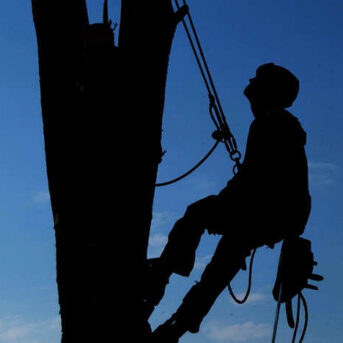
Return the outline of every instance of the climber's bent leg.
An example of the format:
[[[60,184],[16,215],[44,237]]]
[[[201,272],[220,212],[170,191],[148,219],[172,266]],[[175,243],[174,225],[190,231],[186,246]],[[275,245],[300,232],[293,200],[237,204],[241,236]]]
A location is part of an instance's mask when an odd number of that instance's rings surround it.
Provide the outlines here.
[[[211,210],[216,198],[215,196],[210,196],[188,206],[184,216],[176,222],[169,235],[167,244],[162,253],[160,258],[151,259],[147,261],[146,282],[143,292],[145,294],[146,314],[148,318],[155,307],[160,301],[164,295],[166,284],[167,286],[171,274],[176,273],[185,276],[189,275],[194,265],[195,259],[195,252],[208,221],[211,216]]]
[[[249,255],[250,251],[239,246],[239,242],[227,242],[228,237],[223,237],[218,246],[214,256],[202,275],[200,282],[193,286],[183,300],[183,302],[175,314],[175,319],[190,332],[194,333],[198,332],[201,323],[203,319],[209,311],[217,298],[220,294],[228,285],[245,263],[245,257]]]
[[[250,250],[237,242],[229,241],[229,237],[223,237],[218,246],[214,256],[202,275],[200,282],[193,286],[183,300],[181,305],[171,319],[157,329],[155,334],[160,335],[169,334],[168,331],[176,332],[179,337],[187,331],[194,333],[198,332],[201,323],[203,319],[209,311],[218,296],[227,286],[237,273],[245,264],[245,257],[250,254]]]
[[[183,217],[176,222],[168,237],[168,242],[161,255],[161,259],[171,273],[176,273],[188,277],[193,268],[195,260],[195,253],[200,241],[201,237],[211,218],[212,211],[214,202],[216,201],[216,196],[209,196],[188,206],[188,207]]]

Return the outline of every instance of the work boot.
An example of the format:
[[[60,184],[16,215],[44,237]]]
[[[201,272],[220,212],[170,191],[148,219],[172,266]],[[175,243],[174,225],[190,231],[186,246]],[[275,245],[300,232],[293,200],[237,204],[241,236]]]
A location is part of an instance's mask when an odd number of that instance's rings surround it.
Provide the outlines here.
[[[144,285],[143,295],[146,308],[146,312],[147,318],[149,318],[155,307],[160,301],[164,297],[165,289],[169,281],[170,276],[172,273],[167,267],[166,263],[160,258],[153,258],[147,260],[146,272],[145,276]]]

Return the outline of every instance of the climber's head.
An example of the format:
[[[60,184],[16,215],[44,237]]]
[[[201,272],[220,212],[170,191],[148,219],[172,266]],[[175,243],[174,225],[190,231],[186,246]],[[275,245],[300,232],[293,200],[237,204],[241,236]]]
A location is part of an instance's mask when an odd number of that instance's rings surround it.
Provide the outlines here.
[[[251,79],[249,85],[245,88],[244,93],[250,102],[253,109],[266,110],[277,107],[285,108],[290,107],[296,98],[299,90],[299,80],[289,71],[282,67],[272,63],[268,63],[261,66],[257,69],[255,78]]]

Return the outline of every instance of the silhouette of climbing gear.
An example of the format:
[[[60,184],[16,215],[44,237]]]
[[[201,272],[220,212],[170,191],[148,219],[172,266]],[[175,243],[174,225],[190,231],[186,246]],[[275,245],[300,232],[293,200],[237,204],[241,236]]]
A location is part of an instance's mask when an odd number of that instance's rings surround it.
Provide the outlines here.
[[[313,254],[311,250],[311,241],[298,237],[292,237],[284,240],[280,256],[277,276],[273,290],[273,297],[278,302],[276,319],[274,327],[273,342],[275,341],[278,318],[278,313],[280,310],[280,304],[285,302],[287,321],[290,328],[295,328],[295,333],[293,336],[293,341],[295,340],[296,332],[299,323],[300,301],[303,303],[305,310],[305,314],[307,314],[307,309],[306,302],[301,292],[305,288],[314,290],[318,290],[318,287],[308,283],[308,280],[319,281],[323,281],[323,276],[313,273],[314,266],[318,263],[314,261]],[[298,307],[296,324],[294,321],[292,306],[292,299],[298,294]],[[303,338],[307,325],[307,321],[306,319],[304,331],[302,336]]]
[[[292,299],[295,296],[305,288],[308,288],[314,290],[318,290],[319,287],[308,284],[308,280],[320,281],[324,280],[322,276],[312,273],[315,265],[317,265],[313,258],[313,254],[311,250],[311,241],[298,237],[293,238],[285,239],[283,243],[276,281],[273,290],[274,299],[283,303],[289,303]],[[289,322],[290,327],[294,327],[294,322],[293,317],[290,312],[289,317]],[[281,283],[282,283],[281,297],[280,294],[279,296]]]
[[[217,147],[220,142],[218,139],[206,155],[194,166],[189,170],[180,176],[173,179],[169,181],[158,183],[156,183],[155,187],[160,187],[170,185],[177,182],[186,177],[192,173],[197,169],[210,157]]]
[[[182,19],[181,19],[189,41],[201,74],[208,93],[209,101],[209,114],[217,130],[211,136],[217,141],[207,154],[193,167],[188,171],[180,176],[169,181],[157,183],[156,187],[166,186],[177,182],[189,175],[204,163],[217,147],[219,142],[222,142],[229,154],[231,160],[235,163],[233,169],[233,173],[236,174],[241,164],[241,154],[237,146],[236,140],[230,129],[225,116],[209,66],[206,58],[196,29],[187,4],[185,0],[183,0],[183,6],[180,6],[179,1],[175,0],[176,8],[177,6],[178,12],[184,8]],[[185,19],[185,18],[188,18],[190,29]]]
[[[251,291],[252,283],[252,271],[254,258],[256,253],[257,249],[254,249],[251,255],[249,266],[248,283],[247,291],[246,292],[242,299],[238,299],[234,293],[230,283],[228,285],[228,290],[232,298],[236,303],[240,304],[244,304],[248,299]],[[247,270],[246,262],[244,260],[244,264],[241,269],[243,270]]]
[[[226,120],[225,116],[210,70],[196,29],[190,11],[188,11],[185,17],[182,21],[185,30],[197,63],[209,96],[209,110],[211,118],[217,130],[222,131],[225,138],[224,142],[232,160],[236,162],[237,145],[235,139],[230,130]],[[176,7],[180,9],[180,5],[178,0],[175,0]],[[184,6],[188,6],[185,0],[182,0]],[[190,29],[189,28],[185,18],[188,18]]]

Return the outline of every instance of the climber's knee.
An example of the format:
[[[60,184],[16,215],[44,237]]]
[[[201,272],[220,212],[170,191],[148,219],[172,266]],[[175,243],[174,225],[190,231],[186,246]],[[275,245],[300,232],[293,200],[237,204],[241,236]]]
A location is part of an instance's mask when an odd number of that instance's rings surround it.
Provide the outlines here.
[[[196,202],[188,206],[184,216],[184,218],[189,218],[196,221],[201,221],[203,222],[209,215],[213,210],[216,197],[215,195],[211,195]]]

